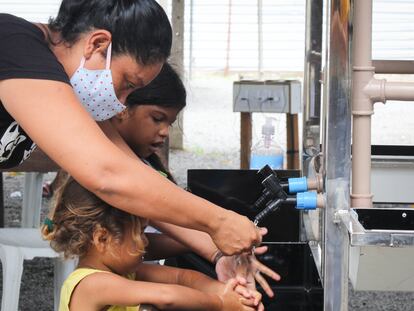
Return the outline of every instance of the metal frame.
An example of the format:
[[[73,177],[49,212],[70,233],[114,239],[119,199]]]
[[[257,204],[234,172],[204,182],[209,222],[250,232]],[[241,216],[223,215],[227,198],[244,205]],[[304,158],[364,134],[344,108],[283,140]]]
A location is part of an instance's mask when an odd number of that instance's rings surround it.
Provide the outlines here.
[[[326,207],[323,211],[307,212],[303,214],[303,225],[305,229],[307,238],[311,240],[310,246],[324,284],[324,310],[348,310],[348,257],[349,241],[346,227],[338,220],[338,211],[350,210],[351,135],[351,121],[350,86],[351,76],[350,63],[351,45],[349,33],[349,28],[351,24],[351,7],[342,4],[350,2],[327,1],[326,6],[326,57],[324,74],[323,91],[324,104],[322,112],[318,109],[320,104],[319,75],[318,69],[320,65],[319,57],[322,51],[312,51],[322,46],[322,1],[307,0],[307,27],[317,27],[315,31],[307,29],[305,70],[304,93],[304,171],[309,178],[323,172],[325,179]],[[317,160],[319,149],[320,119],[321,115],[323,124],[323,157]]]
[[[349,255],[358,260],[358,250],[369,246],[371,250],[385,251],[395,257],[397,251],[404,249],[405,253],[413,255],[409,248],[414,247],[414,230],[368,230],[361,225],[357,215],[351,207],[351,132],[360,133],[359,127],[351,131],[352,114],[356,115],[361,119],[370,118],[370,110],[363,109],[354,103],[363,101],[370,105],[379,98],[379,93],[384,94],[384,99],[392,98],[404,100],[408,98],[403,89],[412,89],[412,84],[388,83],[384,80],[379,81],[371,79],[371,73],[376,70],[373,66],[359,64],[369,56],[370,63],[371,44],[353,44],[349,29],[353,28],[355,42],[371,40],[371,33],[362,38],[362,32],[370,32],[372,12],[372,0],[350,0],[346,1],[328,0],[325,4],[325,53],[325,67],[323,71],[323,104],[319,116],[310,114],[321,102],[318,91],[317,58],[312,46],[321,46],[321,27],[316,21],[321,21],[322,12],[320,8],[322,1],[307,0],[307,28],[306,37],[306,51],[304,81],[303,156],[303,173],[310,178],[323,173],[325,184],[325,195],[326,201],[325,210],[302,212],[302,236],[308,240],[324,286],[324,311],[334,310],[343,311],[348,310],[348,275],[350,266]],[[378,64],[382,66],[378,71],[390,72],[390,67],[401,68],[401,64],[385,61]],[[358,147],[354,147],[354,156],[360,164],[362,158],[366,158],[365,152],[356,151],[362,143],[358,142]],[[319,133],[321,133],[323,150],[319,155]],[[362,198],[354,195],[352,200],[370,198],[369,193]],[[369,152],[369,162],[364,165],[370,167],[371,156]],[[351,88],[353,92],[353,106],[351,102]],[[369,275],[367,271],[363,271],[365,276]],[[368,85],[360,86],[367,81]],[[359,79],[361,72],[363,80]],[[357,266],[356,269],[365,269]]]

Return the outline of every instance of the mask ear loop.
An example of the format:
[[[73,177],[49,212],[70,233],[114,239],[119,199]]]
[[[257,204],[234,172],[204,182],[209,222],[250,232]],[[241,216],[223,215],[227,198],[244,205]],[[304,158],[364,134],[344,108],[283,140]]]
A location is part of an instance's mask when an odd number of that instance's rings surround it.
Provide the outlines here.
[[[107,51],[106,60],[106,70],[109,70],[110,69],[111,55],[112,46],[112,42],[111,42],[108,47]]]
[[[84,68],[85,61],[85,57],[82,57],[79,67],[80,68]]]
[[[106,64],[105,69],[108,70],[110,69],[111,55],[112,43],[110,43],[107,50],[106,60]],[[85,57],[82,57],[79,67],[80,68],[84,68],[85,61]]]

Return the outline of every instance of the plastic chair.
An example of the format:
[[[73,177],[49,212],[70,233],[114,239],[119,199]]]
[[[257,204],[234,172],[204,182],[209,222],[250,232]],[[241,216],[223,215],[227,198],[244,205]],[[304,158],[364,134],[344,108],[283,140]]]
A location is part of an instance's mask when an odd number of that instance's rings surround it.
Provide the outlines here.
[[[58,306],[60,294],[60,289],[63,282],[69,274],[73,271],[76,264],[75,260],[63,260],[59,258],[59,254],[53,251],[50,247],[48,242],[43,240],[41,236],[40,229],[32,228],[0,228],[0,259],[2,263],[3,279],[3,291],[2,296],[1,311],[18,311],[18,306],[21,280],[24,260],[30,260],[36,257],[43,257],[54,258],[54,309],[58,311]]]
[[[25,161],[19,166],[1,171],[25,172],[22,208],[22,219],[21,224],[22,228],[0,228],[0,259],[2,263],[3,283],[3,289],[1,305],[1,311],[18,311],[19,294],[24,260],[36,257],[45,257],[54,258],[54,309],[58,311],[61,285],[66,278],[74,269],[76,265],[76,260],[68,260],[64,261],[60,259],[58,254],[51,249],[48,242],[44,241],[41,237],[39,226],[40,222],[40,213],[42,202],[42,189],[43,173],[58,171],[59,167],[51,160],[38,148],[32,154],[29,159]],[[0,212],[3,213],[3,208],[0,208]],[[4,203],[0,201],[0,207]]]

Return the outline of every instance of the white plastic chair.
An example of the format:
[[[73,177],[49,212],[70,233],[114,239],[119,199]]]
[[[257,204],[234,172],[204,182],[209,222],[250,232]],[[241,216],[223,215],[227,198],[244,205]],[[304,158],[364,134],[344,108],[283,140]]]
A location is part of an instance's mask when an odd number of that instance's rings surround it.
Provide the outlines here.
[[[21,280],[23,269],[23,264],[24,260],[30,260],[36,257],[43,257],[54,258],[54,309],[58,311],[58,305],[61,285],[66,278],[73,270],[76,264],[74,260],[63,260],[59,258],[59,254],[55,252],[50,248],[49,243],[41,238],[40,229],[30,228],[0,228],[0,259],[2,263],[3,277],[3,291],[2,296],[1,311],[18,311],[18,306]]]
[[[3,283],[3,289],[1,305],[1,311],[17,311],[20,292],[21,279],[23,268],[23,262],[25,259],[29,260],[35,257],[45,257],[54,258],[54,310],[58,311],[61,286],[68,275],[75,269],[77,261],[73,260],[61,260],[58,254],[51,249],[48,242],[42,239],[39,227],[40,221],[40,213],[42,201],[42,189],[43,173],[57,171],[59,167],[52,161],[40,150],[35,150],[29,159],[17,167],[8,171],[14,171],[25,172],[24,181],[24,187],[22,209],[22,228],[0,228],[0,259],[2,263]]]

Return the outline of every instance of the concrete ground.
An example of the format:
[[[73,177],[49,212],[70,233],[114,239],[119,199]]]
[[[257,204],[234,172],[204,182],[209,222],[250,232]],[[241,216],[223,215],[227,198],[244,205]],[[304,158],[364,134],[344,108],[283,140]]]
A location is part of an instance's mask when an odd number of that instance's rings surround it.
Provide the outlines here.
[[[170,167],[180,186],[186,186],[186,169],[191,168],[237,169],[239,164],[239,115],[232,112],[232,96],[231,92],[232,80],[213,77],[208,79],[193,81],[188,87],[189,98],[183,124],[185,135],[184,139],[185,143],[183,151],[172,150],[170,154]],[[19,310],[26,311],[35,309],[41,311],[53,310],[53,265],[50,259],[39,258],[25,262],[20,299]],[[385,143],[395,142],[397,144],[414,144],[414,124],[411,120],[414,113],[414,105],[394,103],[394,105],[381,106],[375,116],[373,141]],[[393,311],[414,311],[414,293],[370,292],[354,292],[350,286],[349,293],[349,311],[372,311],[376,310]],[[20,225],[23,175],[4,174],[5,219],[7,227],[16,227]],[[272,115],[279,120],[276,129],[278,140],[283,146],[284,138],[284,115]],[[258,114],[254,116],[254,138],[255,142],[260,136],[260,126],[264,119],[264,115]],[[42,219],[47,211],[49,200],[43,200]],[[49,180],[53,179],[53,174],[47,174],[44,179]]]

